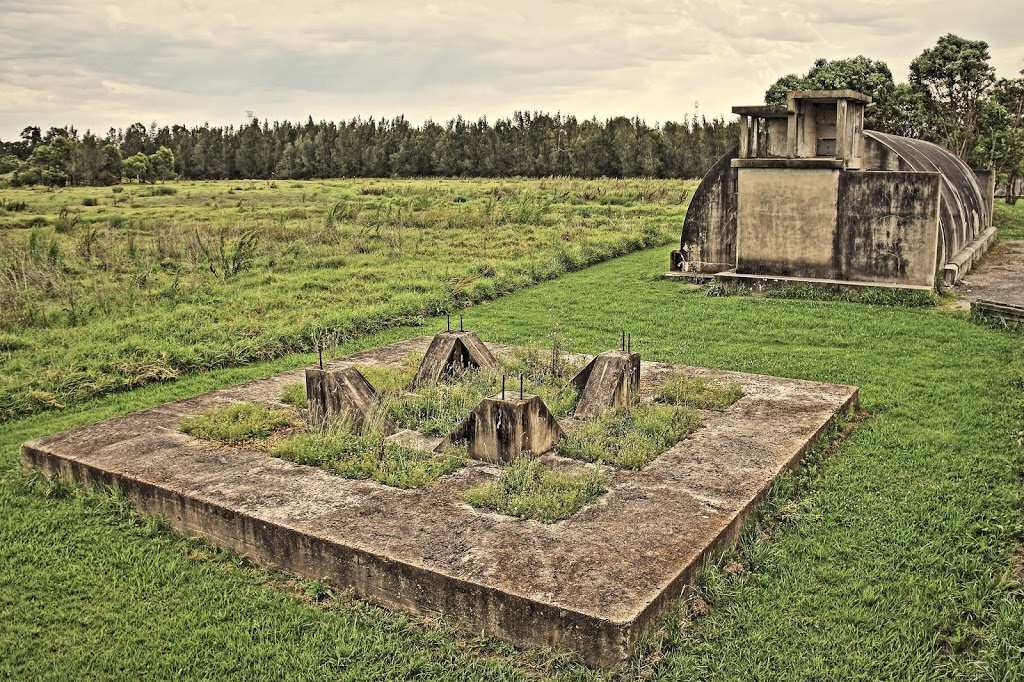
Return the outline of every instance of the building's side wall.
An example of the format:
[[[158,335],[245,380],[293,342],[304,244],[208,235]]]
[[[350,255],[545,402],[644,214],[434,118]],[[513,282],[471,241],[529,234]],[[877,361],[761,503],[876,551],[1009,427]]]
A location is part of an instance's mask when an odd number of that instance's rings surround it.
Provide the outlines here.
[[[984,230],[993,225],[994,202],[997,177],[995,170],[979,169],[972,169],[977,179],[982,192],[982,206],[984,214],[982,225],[980,227]]]
[[[834,242],[835,272],[832,279],[928,286],[934,285],[936,256],[939,234],[939,201],[941,176],[936,173],[892,172],[843,172],[840,177],[838,189],[838,219]]]
[[[736,213],[736,171],[731,168],[731,161],[738,157],[738,146],[720,159],[707,173],[693,196],[684,220],[679,253],[670,269],[688,272],[698,272],[715,273],[730,269],[735,265]]]
[[[739,169],[738,185],[737,234],[737,272],[743,274],[829,278],[833,277],[833,243],[837,222],[837,201],[840,171],[825,169]]]

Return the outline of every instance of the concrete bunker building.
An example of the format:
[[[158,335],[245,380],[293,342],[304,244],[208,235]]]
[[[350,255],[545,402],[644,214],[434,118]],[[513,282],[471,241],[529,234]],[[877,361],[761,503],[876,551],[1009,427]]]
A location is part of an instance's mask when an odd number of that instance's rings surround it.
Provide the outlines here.
[[[741,280],[788,280],[932,289],[940,280],[949,286],[958,282],[994,240],[996,232],[992,224],[994,172],[973,170],[959,158],[936,144],[864,129],[864,111],[872,98],[852,90],[790,91],[786,106],[737,106],[732,111],[739,116],[740,144],[711,167],[693,197],[683,225],[680,248],[671,254],[672,272],[714,274],[721,278]]]

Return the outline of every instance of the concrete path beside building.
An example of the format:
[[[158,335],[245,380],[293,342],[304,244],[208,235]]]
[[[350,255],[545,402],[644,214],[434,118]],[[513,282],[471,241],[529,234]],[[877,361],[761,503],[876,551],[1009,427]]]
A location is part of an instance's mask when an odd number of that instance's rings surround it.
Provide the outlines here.
[[[972,300],[987,300],[1024,307],[1024,240],[1000,240],[952,291],[964,298],[955,305],[961,308],[969,308]]]

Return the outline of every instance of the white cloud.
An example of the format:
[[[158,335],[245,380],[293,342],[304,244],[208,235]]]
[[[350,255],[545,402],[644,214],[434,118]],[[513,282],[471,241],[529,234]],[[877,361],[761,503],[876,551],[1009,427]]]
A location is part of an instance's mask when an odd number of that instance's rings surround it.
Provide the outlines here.
[[[424,5],[415,1],[296,0],[288,2],[110,0],[101,4],[77,0],[54,3],[0,0],[0,139],[12,139],[25,125],[74,125],[101,131],[135,122],[238,124],[250,109],[269,119],[341,118],[405,114],[411,120],[508,116],[516,109],[559,111],[580,116],[639,115],[653,122],[679,118],[692,112],[695,101],[707,116],[726,114],[732,104],[755,103],[778,75],[806,71],[817,57],[840,58],[861,54],[888,62],[896,78],[904,78],[910,60],[948,31],[989,42],[999,75],[1014,76],[1024,64],[1024,39],[1008,16],[1006,0],[978,0],[968,13],[956,0],[867,1],[839,3],[793,0],[767,4],[750,0],[569,0],[505,2],[457,0]]]

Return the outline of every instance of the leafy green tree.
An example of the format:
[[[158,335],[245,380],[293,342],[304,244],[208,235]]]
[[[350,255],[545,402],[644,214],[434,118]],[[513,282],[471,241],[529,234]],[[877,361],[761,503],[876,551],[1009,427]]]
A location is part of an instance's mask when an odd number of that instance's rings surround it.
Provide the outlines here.
[[[48,142],[38,145],[33,151],[29,158],[15,174],[14,180],[15,184],[44,184],[50,186],[63,186],[76,183],[81,158],[79,142],[68,137],[56,136]]]
[[[20,162],[17,156],[9,153],[6,153],[0,156],[0,174],[4,174],[13,172],[20,166]]]
[[[975,150],[981,135],[981,118],[986,99],[995,81],[995,73],[989,62],[989,51],[987,42],[970,40],[948,33],[937,41],[935,46],[925,50],[911,62],[909,83],[920,96],[927,123],[924,137],[943,145],[968,162],[976,161]]]
[[[870,59],[863,55],[852,58],[835,60],[818,59],[805,76],[790,74],[779,79],[766,91],[765,100],[768,104],[785,104],[787,92],[793,90],[825,90],[850,89],[872,96],[873,103],[866,108],[865,123],[866,128],[889,132],[893,122],[890,101],[896,88],[890,68],[884,62]]]
[[[161,146],[156,152],[148,157],[152,177],[156,180],[165,181],[174,177],[174,163],[175,161],[173,152],[165,146]]]
[[[1021,181],[1024,176],[1024,78],[998,80],[992,91],[992,104],[1000,113],[999,117],[1001,125],[992,126],[992,162],[1007,190],[1005,199],[1008,204],[1016,204]],[[1024,69],[1020,72],[1024,77]]]
[[[114,145],[110,143],[105,143],[101,149],[101,156],[102,158],[99,175],[99,180],[102,185],[114,185],[120,182],[122,175],[122,156],[120,150]]]
[[[134,178],[136,182],[141,183],[149,180],[152,174],[152,167],[149,158],[143,152],[139,152],[134,155],[123,160],[121,173],[122,177],[126,177],[130,179]]]

